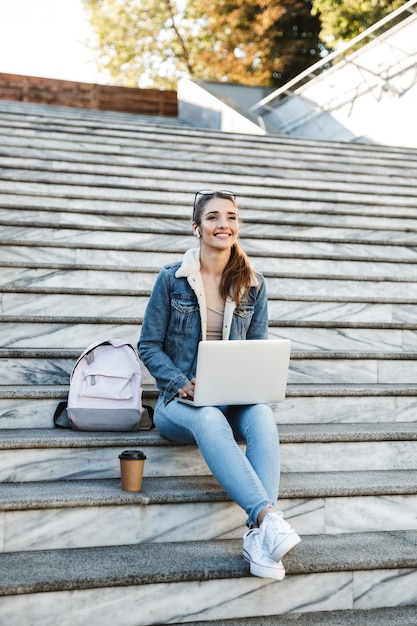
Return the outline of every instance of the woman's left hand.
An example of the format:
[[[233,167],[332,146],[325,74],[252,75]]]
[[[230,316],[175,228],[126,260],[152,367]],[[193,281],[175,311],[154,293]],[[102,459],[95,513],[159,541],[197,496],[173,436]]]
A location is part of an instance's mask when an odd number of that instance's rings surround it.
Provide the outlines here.
[[[193,380],[187,382],[183,387],[178,390],[178,394],[180,398],[186,399],[187,398],[192,399],[194,398],[195,386],[195,378],[191,379]]]

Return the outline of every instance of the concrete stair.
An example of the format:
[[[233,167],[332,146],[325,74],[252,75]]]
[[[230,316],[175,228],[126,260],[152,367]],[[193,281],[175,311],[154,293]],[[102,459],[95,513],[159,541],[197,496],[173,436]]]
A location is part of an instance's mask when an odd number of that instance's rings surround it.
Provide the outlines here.
[[[0,478],[0,615],[29,626],[103,624],[126,626],[175,623],[235,625],[400,625],[417,624],[417,282],[417,151],[404,149],[228,134],[200,130],[174,120],[0,102]],[[245,516],[215,483],[195,446],[173,445],[154,431],[135,433],[80,433],[53,429],[54,407],[67,395],[69,373],[81,350],[99,337],[114,336],[137,342],[149,293],[159,268],[196,243],[190,232],[190,208],[196,188],[232,188],[241,198],[244,246],[268,283],[270,338],[287,337],[293,342],[287,399],[275,408],[281,441],[282,475],[279,504],[304,540],[285,560],[287,577],[280,583],[251,576],[240,552]],[[134,495],[120,490],[118,453],[133,446],[147,454],[143,492]],[[145,371],[145,400],[152,403],[157,395],[151,377]]]

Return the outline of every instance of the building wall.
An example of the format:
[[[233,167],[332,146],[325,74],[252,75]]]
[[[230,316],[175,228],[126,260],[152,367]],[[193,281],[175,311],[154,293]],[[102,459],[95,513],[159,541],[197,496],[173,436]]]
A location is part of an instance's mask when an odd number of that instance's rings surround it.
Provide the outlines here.
[[[175,91],[165,91],[153,89],[140,89],[101,85],[11,74],[0,74],[0,99],[7,100],[75,107],[117,111],[142,114],[164,116],[177,116],[177,95]]]

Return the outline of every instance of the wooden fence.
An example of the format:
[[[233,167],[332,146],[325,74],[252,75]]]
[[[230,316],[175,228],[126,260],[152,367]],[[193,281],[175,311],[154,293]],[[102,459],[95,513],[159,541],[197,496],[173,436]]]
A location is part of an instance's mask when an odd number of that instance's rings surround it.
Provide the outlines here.
[[[8,74],[0,74],[0,99],[18,101],[102,110],[109,110],[141,114],[176,117],[178,111],[176,91],[170,91],[109,86],[36,77]]]

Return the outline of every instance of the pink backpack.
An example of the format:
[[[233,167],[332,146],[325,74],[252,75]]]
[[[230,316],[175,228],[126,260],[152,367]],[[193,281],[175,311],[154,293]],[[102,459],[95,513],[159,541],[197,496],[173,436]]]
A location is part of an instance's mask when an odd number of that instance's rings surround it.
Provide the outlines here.
[[[125,431],[138,430],[144,408],[147,409],[153,428],[153,407],[142,405],[142,374],[140,360],[133,346],[126,341],[114,339],[105,339],[93,343],[80,355],[71,372],[68,402],[59,404],[54,417],[54,424],[59,427],[66,427],[84,431]]]

